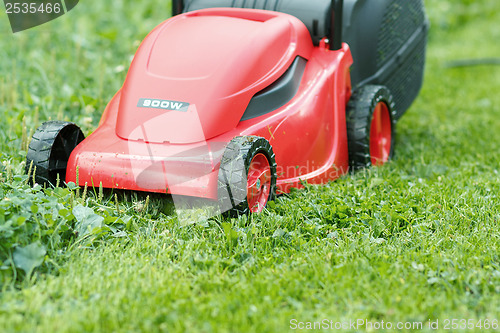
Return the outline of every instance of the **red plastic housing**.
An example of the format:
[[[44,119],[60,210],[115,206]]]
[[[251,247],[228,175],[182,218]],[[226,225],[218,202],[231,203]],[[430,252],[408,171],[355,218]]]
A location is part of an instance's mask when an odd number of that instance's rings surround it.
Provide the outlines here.
[[[348,170],[348,159],[345,108],[351,92],[349,69],[353,59],[346,43],[340,50],[330,51],[324,40],[315,48],[305,25],[295,17],[283,13],[259,10],[217,8],[196,11],[176,16],[162,23],[147,36],[139,48],[131,65],[122,89],[115,95],[106,108],[96,131],[75,148],[68,163],[66,182],[76,182],[78,168],[78,184],[113,188],[166,193],[216,199],[219,163],[225,146],[234,136],[255,135],[266,138],[273,148],[278,166],[278,192],[288,192],[291,187],[300,187],[302,181],[321,183],[336,179]],[[305,58],[307,62],[297,93],[285,106],[248,120],[241,120],[250,101],[255,95],[275,82],[288,70],[297,57]]]

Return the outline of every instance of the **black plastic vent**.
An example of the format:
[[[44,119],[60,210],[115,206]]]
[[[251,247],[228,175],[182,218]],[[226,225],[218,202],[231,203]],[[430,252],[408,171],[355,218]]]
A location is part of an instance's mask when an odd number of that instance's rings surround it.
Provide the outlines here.
[[[294,97],[298,90],[304,73],[307,62],[307,60],[301,57],[296,57],[289,69],[277,80],[268,87],[254,95],[254,96],[250,101],[241,119],[244,120],[255,118],[273,111],[285,105]]]

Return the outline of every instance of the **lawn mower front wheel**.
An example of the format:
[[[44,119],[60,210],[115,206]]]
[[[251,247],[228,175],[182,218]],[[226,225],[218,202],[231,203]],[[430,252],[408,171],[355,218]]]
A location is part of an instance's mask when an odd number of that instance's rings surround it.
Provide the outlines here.
[[[277,167],[273,150],[271,146],[267,140],[261,137],[253,136],[243,136],[232,139],[226,147],[221,161],[218,178],[218,190],[219,204],[222,214],[227,212],[231,215],[238,215],[261,212],[265,207],[269,201],[273,200],[276,194]]]
[[[43,186],[56,186],[58,177],[62,184],[65,179],[68,160],[72,151],[80,142],[84,140],[84,135],[78,126],[71,122],[59,121],[50,121],[42,124],[34,133],[28,149],[26,161],[26,173],[35,173],[33,178],[35,182]]]

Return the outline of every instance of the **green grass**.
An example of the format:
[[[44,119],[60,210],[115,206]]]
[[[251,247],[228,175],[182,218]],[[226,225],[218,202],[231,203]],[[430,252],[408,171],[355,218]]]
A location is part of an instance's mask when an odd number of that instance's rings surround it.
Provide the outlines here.
[[[305,321],[365,319],[374,322],[424,322],[439,319],[441,332],[445,319],[500,319],[500,184],[499,177],[500,107],[500,66],[447,67],[450,62],[461,59],[498,57],[500,3],[495,0],[471,1],[426,1],[432,25],[425,82],[420,96],[399,123],[395,160],[386,166],[350,175],[324,186],[311,186],[279,198],[269,211],[252,217],[229,220],[216,219],[183,227],[174,215],[168,213],[161,197],[122,195],[117,205],[113,195],[88,192],[83,199],[83,189],[45,190],[28,188],[23,171],[24,149],[29,132],[46,119],[71,120],[81,124],[87,135],[97,124],[103,108],[123,82],[126,69],[139,41],[169,13],[165,1],[152,1],[138,6],[134,1],[124,1],[81,3],[70,14],[39,28],[14,35],[10,34],[6,14],[0,14],[0,110],[3,120],[0,124],[1,177],[0,198],[0,277],[0,326],[5,332],[169,331],[278,332],[290,330],[290,319]],[[46,251],[37,257],[41,262],[31,275],[13,266],[12,255],[33,242]],[[93,234],[75,236],[75,232],[93,217],[103,223]],[[91,209],[84,218],[77,213],[83,203]],[[6,235],[7,223],[13,235]]]

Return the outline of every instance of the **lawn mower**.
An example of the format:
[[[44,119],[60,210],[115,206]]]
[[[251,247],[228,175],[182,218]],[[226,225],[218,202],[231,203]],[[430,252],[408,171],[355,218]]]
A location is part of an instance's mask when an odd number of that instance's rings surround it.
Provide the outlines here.
[[[240,214],[259,212],[278,194],[285,193],[306,183],[319,184],[334,180],[348,171],[385,163],[393,154],[395,124],[416,98],[422,83],[428,27],[423,0],[246,0],[191,0],[172,2],[173,17],[160,24],[142,42],[131,64],[124,83],[105,109],[97,129],[87,139],[74,123],[59,121],[46,122],[37,129],[29,145],[26,168],[35,170],[33,177],[36,183],[55,185],[58,179],[77,184],[114,189],[166,193],[175,196],[201,198],[215,202],[222,212],[230,211]]]

